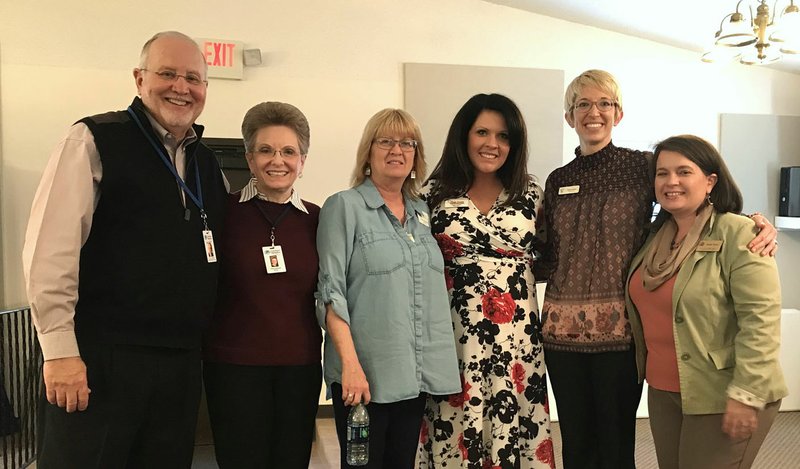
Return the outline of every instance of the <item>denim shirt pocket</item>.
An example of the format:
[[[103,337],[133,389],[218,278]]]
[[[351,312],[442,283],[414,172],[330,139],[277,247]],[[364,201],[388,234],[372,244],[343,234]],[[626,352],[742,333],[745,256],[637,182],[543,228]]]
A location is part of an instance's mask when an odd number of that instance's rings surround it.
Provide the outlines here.
[[[430,233],[420,234],[420,241],[426,248],[428,259],[428,264],[431,269],[439,273],[444,273],[444,260],[439,246],[435,238]]]
[[[404,248],[402,244],[395,233],[381,232],[367,232],[359,235],[357,241],[358,249],[361,254],[364,264],[366,270],[369,275],[378,275],[391,273],[403,267],[405,260],[405,255]]]

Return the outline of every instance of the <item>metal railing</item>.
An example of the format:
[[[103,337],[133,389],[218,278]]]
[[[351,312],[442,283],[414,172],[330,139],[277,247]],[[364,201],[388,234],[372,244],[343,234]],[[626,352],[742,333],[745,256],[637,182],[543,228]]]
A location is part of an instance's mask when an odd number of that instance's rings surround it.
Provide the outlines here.
[[[37,425],[36,414],[41,386],[41,373],[42,355],[31,318],[29,307],[14,310],[0,311],[0,459],[3,468],[11,469],[24,468],[32,463],[36,456],[36,437]]]

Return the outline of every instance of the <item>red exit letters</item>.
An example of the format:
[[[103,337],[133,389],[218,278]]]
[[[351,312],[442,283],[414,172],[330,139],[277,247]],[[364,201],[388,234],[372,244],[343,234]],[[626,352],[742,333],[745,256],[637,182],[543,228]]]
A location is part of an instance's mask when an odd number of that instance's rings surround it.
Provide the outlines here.
[[[206,61],[209,66],[224,67],[234,67],[234,57],[233,50],[235,46],[235,43],[215,42],[205,41],[203,47],[203,51],[205,55]]]

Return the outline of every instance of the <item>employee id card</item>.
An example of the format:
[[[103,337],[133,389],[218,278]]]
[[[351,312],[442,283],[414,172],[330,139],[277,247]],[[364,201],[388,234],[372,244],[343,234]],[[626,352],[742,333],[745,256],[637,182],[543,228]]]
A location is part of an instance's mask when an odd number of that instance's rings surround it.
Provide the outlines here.
[[[286,267],[281,246],[272,246],[266,246],[262,247],[262,251],[265,263],[267,274],[283,273],[286,272]]]
[[[213,263],[217,262],[216,252],[212,232],[209,230],[202,230],[206,258],[208,263]]]

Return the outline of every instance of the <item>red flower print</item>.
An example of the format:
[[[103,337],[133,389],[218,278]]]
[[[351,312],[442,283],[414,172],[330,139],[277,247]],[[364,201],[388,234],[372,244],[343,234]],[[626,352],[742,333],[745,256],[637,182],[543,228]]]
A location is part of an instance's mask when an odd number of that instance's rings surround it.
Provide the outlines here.
[[[496,288],[491,288],[482,296],[482,307],[483,315],[491,321],[497,324],[509,323],[513,319],[516,305],[510,293],[500,293]]]
[[[462,392],[457,394],[453,394],[448,397],[448,403],[453,407],[459,408],[463,408],[464,402],[469,401],[469,390],[471,389],[471,385],[466,381],[463,375],[461,376]]]
[[[501,466],[496,466],[492,463],[491,459],[484,459],[482,465],[482,469],[502,469]]]
[[[505,257],[521,257],[525,254],[524,253],[516,250],[506,250],[499,248],[495,248],[495,252]]]
[[[453,279],[449,272],[449,269],[446,268],[444,271],[444,275],[446,283],[446,287],[448,291],[449,290],[453,289],[454,283]]]
[[[467,460],[468,456],[468,450],[464,444],[464,438],[463,433],[459,435],[458,442],[458,447],[461,452],[462,458],[463,460]]]
[[[547,394],[545,394],[545,398],[544,407],[546,414],[549,415],[549,395]]]
[[[552,439],[548,438],[540,442],[540,443],[536,450],[536,456],[538,460],[544,463],[549,464],[551,468],[555,469],[554,454]]]
[[[512,367],[511,372],[511,376],[515,386],[518,393],[524,392],[525,386],[524,382],[526,377],[525,374],[525,369],[521,363],[515,363]]]
[[[436,238],[445,261],[450,261],[454,258],[463,255],[463,248],[460,243],[448,235],[444,234],[435,234],[434,237]]]
[[[423,420],[421,427],[419,440],[422,445],[426,444],[428,440],[428,427],[427,423]]]

